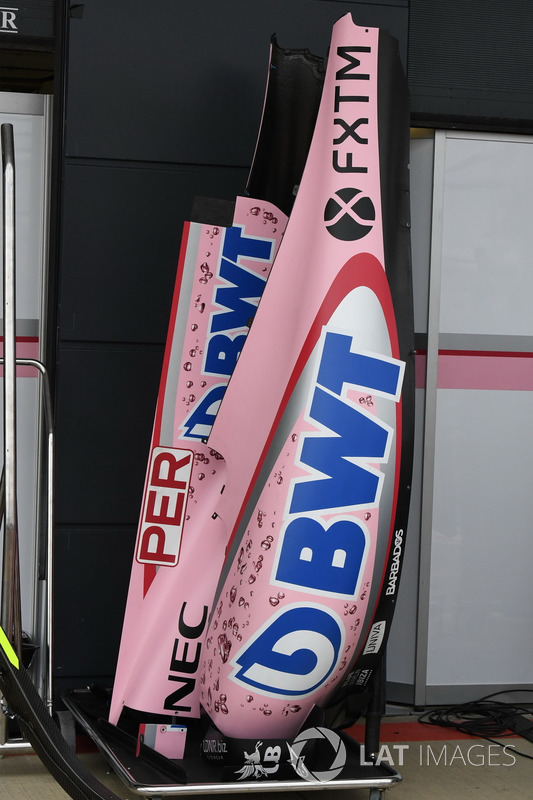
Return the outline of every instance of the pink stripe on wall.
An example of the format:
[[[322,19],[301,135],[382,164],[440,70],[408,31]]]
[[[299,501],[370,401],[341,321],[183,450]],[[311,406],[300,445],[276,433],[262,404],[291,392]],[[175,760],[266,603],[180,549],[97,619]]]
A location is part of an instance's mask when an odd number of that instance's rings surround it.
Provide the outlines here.
[[[17,337],[16,342],[16,358],[29,358],[37,360],[39,357],[39,341],[37,337]],[[16,370],[17,377],[28,377],[33,378],[38,377],[38,372],[34,367],[20,366]],[[0,358],[3,358],[4,348],[3,337],[0,337]],[[0,366],[0,377],[3,377],[3,366]]]
[[[520,391],[533,391],[533,353],[452,351],[441,350],[439,354],[437,385],[439,389],[466,389]],[[415,362],[415,379],[417,388],[425,388],[426,354],[418,352]]]

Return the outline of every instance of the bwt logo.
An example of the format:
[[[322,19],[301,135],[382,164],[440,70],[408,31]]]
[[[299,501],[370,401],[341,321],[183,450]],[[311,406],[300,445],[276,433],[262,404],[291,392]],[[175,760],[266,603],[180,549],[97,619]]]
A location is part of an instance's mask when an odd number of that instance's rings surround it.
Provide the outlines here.
[[[302,437],[296,460],[297,466],[309,473],[294,478],[288,491],[286,521],[280,533],[270,584],[325,598],[351,599],[357,596],[369,548],[369,534],[361,520],[349,513],[356,509],[378,507],[384,476],[375,466],[388,461],[394,431],[376,415],[368,413],[350,399],[349,388],[354,387],[399,402],[404,368],[403,362],[380,354],[357,351],[353,336],[324,328],[322,336],[314,388],[309,397],[306,418],[314,427]],[[323,685],[337,665],[344,648],[345,627],[333,608],[318,602],[301,601],[287,606],[272,616],[243,647],[232,661],[234,668],[231,679],[240,685],[274,697],[306,697]],[[378,650],[381,630],[373,630],[373,646]]]
[[[330,610],[313,603],[295,603],[273,616],[255,635],[244,650],[237,655],[234,663],[236,668],[232,676],[234,680],[248,687],[253,687],[268,695],[280,697],[286,696],[295,697],[308,695],[317,689],[331,673],[338,661],[344,645],[344,630],[340,619]]]
[[[0,7],[0,32],[18,33],[18,29],[16,23],[16,13],[20,9],[9,7]]]
[[[221,378],[221,383],[214,385],[203,395],[183,424],[183,436],[196,441],[206,438],[209,434],[224,395],[228,381],[235,367],[246,338],[250,321],[254,316],[265,285],[266,278],[242,266],[241,259],[250,259],[267,264],[272,260],[273,240],[246,236],[242,226],[234,226],[226,231],[220,263],[217,269],[217,276],[223,284],[215,287],[212,302],[214,310],[211,314],[202,370],[203,374]]]

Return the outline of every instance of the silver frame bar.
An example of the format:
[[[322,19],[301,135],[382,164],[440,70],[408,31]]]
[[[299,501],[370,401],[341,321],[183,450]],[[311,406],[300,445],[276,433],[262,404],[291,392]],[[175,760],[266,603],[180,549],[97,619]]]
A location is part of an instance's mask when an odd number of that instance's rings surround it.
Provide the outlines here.
[[[0,126],[2,157],[4,321],[3,325],[4,355],[0,362],[4,369],[3,391],[4,395],[4,463],[0,483],[0,517],[4,522],[1,603],[0,610],[0,623],[20,659],[22,655],[22,624],[19,555],[17,493],[16,367],[21,366],[33,367],[40,373],[41,403],[47,441],[46,470],[46,520],[39,535],[44,537],[44,549],[46,561],[43,614],[42,623],[45,632],[46,652],[39,669],[42,698],[47,708],[52,714],[52,698],[53,562],[54,490],[54,437],[53,410],[48,373],[41,362],[34,359],[16,358],[16,238],[15,215],[15,166],[13,124],[5,123]],[[7,727],[5,715],[0,715],[0,753],[31,750],[31,746],[23,740],[7,741]]]
[[[15,277],[15,165],[13,127],[11,123],[1,124],[3,216],[3,261],[4,317],[3,333],[4,341],[4,378],[3,383],[4,405],[4,541],[1,619],[2,628],[12,643],[20,659],[22,654],[22,635],[19,564],[17,496],[16,455],[16,318]]]
[[[420,529],[419,578],[415,670],[414,706],[426,706],[429,623],[430,582],[433,520],[433,509],[438,366],[441,284],[446,138],[446,131],[435,131],[434,147],[433,201],[431,229],[429,295],[424,428],[422,471],[422,497]]]

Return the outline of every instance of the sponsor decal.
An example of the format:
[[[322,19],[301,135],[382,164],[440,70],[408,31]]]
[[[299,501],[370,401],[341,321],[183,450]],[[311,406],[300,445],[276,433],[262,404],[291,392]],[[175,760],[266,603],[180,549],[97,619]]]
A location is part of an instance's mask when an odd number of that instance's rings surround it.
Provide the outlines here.
[[[372,53],[372,46],[362,45],[338,46],[336,50],[337,58],[348,62],[337,70],[335,75],[334,98],[334,125],[342,128],[333,140],[332,167],[337,173],[368,173],[368,167],[365,163],[367,156],[365,149],[369,140],[363,127],[369,124],[368,111],[370,97],[365,88],[370,85],[370,74],[365,71],[359,56],[366,57],[368,61]],[[343,240],[359,239],[360,235],[346,239],[330,230],[331,234]],[[351,123],[343,117],[349,113],[357,118]],[[348,141],[349,147],[339,147]],[[344,84],[345,80],[356,83]],[[344,191],[350,192],[358,190],[349,189]]]
[[[296,462],[298,474],[292,478],[286,502],[285,521],[279,537],[270,584],[325,598],[352,600],[359,595],[369,546],[369,534],[364,521],[352,513],[378,506],[384,475],[376,466],[388,461],[394,431],[363,405],[348,398],[348,388],[399,402],[404,364],[392,357],[358,351],[353,336],[324,327],[319,343],[316,376],[305,415],[308,430],[300,438]],[[333,609],[315,601],[291,603],[276,612],[255,632],[231,662],[234,668],[231,678],[234,682],[273,697],[304,697],[324,684],[341,659],[346,635],[345,626]]]
[[[280,745],[273,746],[267,746],[262,755],[260,749],[264,743],[257,740],[254,750],[250,753],[244,751],[244,766],[235,772],[239,776],[238,780],[246,780],[251,778],[258,779],[268,777],[276,773],[279,768],[279,762],[282,750]]]
[[[147,485],[145,493],[137,550],[137,560],[142,563],[163,566],[175,566],[178,562],[185,515],[185,511],[195,453],[189,450],[155,447],[151,453]]]
[[[401,563],[401,558],[403,547],[403,543],[404,531],[401,529],[395,532],[394,547],[392,553],[392,558],[387,581],[387,587],[385,593],[386,596],[395,595],[397,587],[397,585]]]
[[[232,677],[237,682],[249,688],[259,689],[264,694],[277,697],[296,697],[308,695],[324,682],[334,669],[342,652],[345,637],[342,622],[331,610],[313,603],[291,605],[274,615],[252,638],[234,660],[237,668]]]
[[[340,775],[346,763],[347,757],[345,745],[340,736],[330,729],[319,727],[304,730],[290,742],[286,741],[279,744],[265,746],[261,740],[256,741],[254,749],[250,752],[243,751],[244,765],[235,772],[238,781],[267,779],[274,776],[283,764],[289,764],[299,778],[314,783],[323,783],[331,781]],[[226,752],[219,749],[224,743],[217,740],[207,740],[208,751],[204,742],[204,752]],[[313,753],[312,764],[305,762],[311,749]]]
[[[332,236],[343,241],[353,241],[362,238],[368,234],[372,229],[376,214],[373,202],[370,198],[361,194],[361,190],[354,188],[343,188],[336,192],[334,197],[329,200],[324,211],[324,218],[327,229]]]
[[[266,281],[266,276],[245,267],[241,261],[249,259],[269,265],[273,256],[274,240],[245,235],[243,226],[235,225],[225,231],[221,255],[216,271],[217,281],[212,293],[210,316],[201,371],[202,376],[221,380],[202,393],[183,423],[183,437],[195,441],[204,439],[209,435],[229,380],[242,349]],[[206,284],[213,276],[207,271],[209,267],[207,261],[203,271]]]
[[[177,625],[179,636],[174,640],[169,668],[168,680],[176,687],[164,700],[164,710],[177,714],[189,714],[193,706],[180,704],[184,699],[195,694],[197,682],[197,673],[201,655],[204,631],[207,623],[208,607],[204,605],[200,619],[191,620],[191,614],[187,607],[187,602],[183,602]]]
[[[376,654],[380,650],[386,631],[386,621],[382,620],[373,624],[370,631],[363,651],[363,655],[372,654]]]

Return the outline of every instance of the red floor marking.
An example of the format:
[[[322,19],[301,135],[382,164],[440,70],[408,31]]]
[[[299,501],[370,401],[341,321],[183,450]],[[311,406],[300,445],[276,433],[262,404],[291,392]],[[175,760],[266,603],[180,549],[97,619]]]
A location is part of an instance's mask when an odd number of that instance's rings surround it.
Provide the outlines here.
[[[426,741],[455,740],[464,739],[479,740],[479,737],[471,736],[452,729],[438,726],[425,724],[416,722],[407,722],[395,723],[385,722],[381,724],[380,733],[380,742],[403,742]],[[363,742],[365,737],[365,725],[359,723],[345,730],[346,734],[347,733],[358,742]]]

